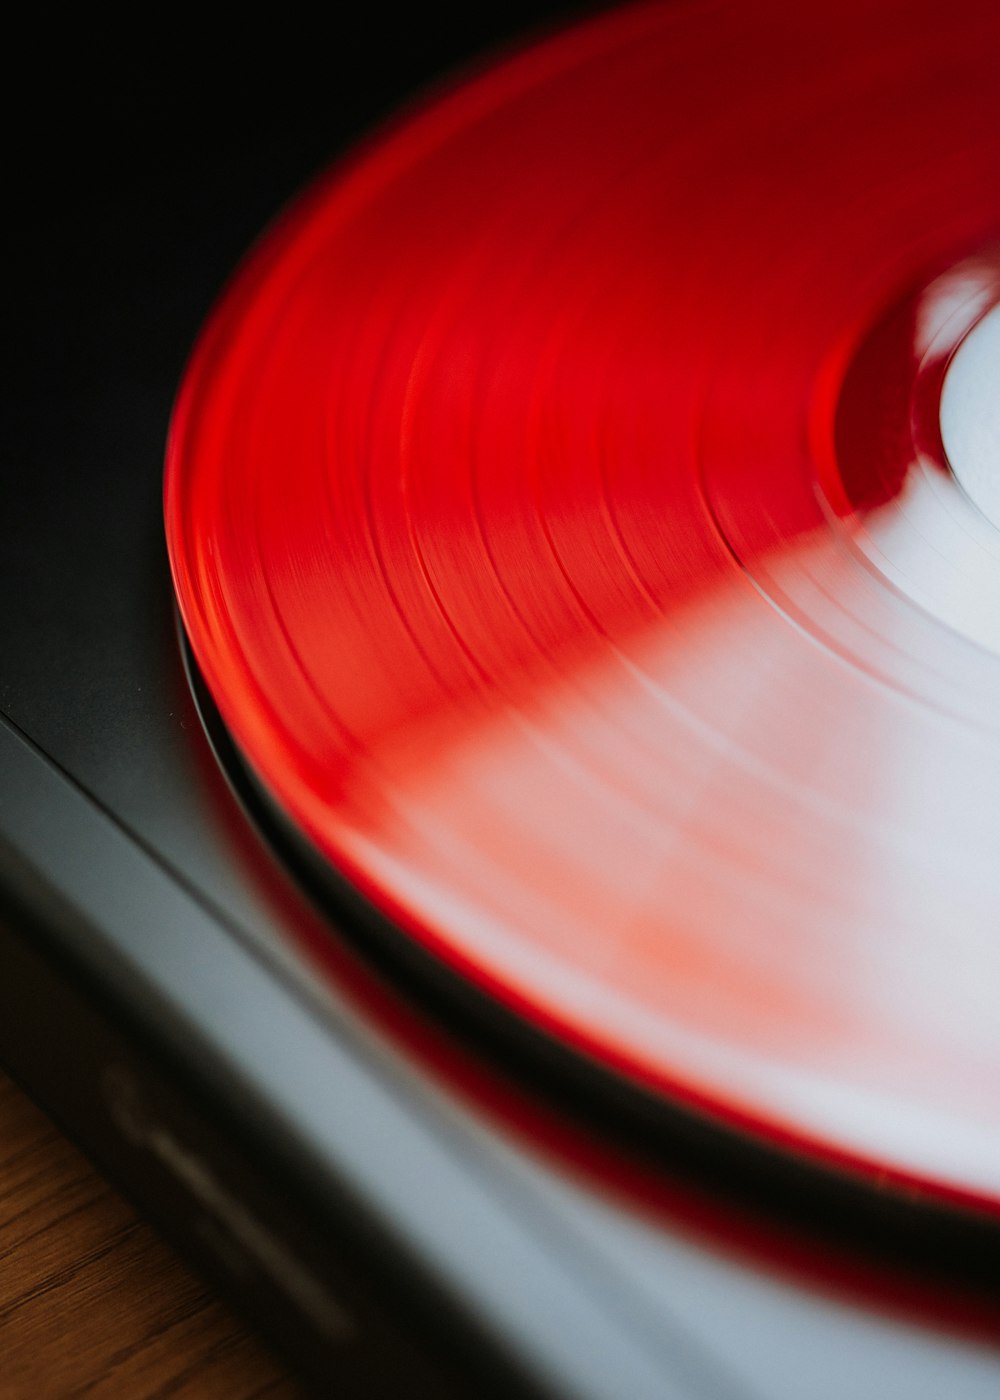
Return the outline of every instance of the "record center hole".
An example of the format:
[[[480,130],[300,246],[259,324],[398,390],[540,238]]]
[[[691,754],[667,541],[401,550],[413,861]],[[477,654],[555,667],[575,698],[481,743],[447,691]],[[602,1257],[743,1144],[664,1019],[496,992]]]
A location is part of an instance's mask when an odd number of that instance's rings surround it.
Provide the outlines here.
[[[1000,305],[981,319],[960,345],[945,376],[940,403],[940,422],[942,441],[952,473],[970,499],[996,528],[1000,530]]]

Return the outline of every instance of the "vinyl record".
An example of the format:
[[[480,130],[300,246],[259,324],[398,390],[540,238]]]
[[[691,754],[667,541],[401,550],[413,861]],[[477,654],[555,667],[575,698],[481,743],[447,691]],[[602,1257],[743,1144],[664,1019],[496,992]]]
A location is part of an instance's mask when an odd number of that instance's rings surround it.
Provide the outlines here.
[[[262,785],[315,849],[409,938],[529,1023],[634,1085],[824,1164],[995,1213],[1000,1207],[1000,859],[1000,546],[989,457],[1000,279],[1000,13],[990,4],[819,3],[804,8],[759,1],[625,7],[536,45],[418,110],[321,181],[268,233],[225,295],[194,356],[176,410],[165,479],[168,542],[184,627],[223,720]]]

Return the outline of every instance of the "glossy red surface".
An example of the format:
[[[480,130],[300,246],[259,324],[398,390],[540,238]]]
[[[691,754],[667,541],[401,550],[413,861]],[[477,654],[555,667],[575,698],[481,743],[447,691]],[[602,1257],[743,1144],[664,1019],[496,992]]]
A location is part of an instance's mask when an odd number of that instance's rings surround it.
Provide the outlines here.
[[[1000,726],[999,537],[948,470],[937,420],[941,386],[957,346],[999,297],[1000,11],[978,5],[701,3],[621,9],[535,48],[417,113],[321,183],[270,232],[225,296],[194,357],[178,404],[166,468],[166,527],[180,605],[199,663],[231,732],[271,793],[320,851],[411,936],[531,1021],[633,1080],[824,1161],[1000,1210]]]

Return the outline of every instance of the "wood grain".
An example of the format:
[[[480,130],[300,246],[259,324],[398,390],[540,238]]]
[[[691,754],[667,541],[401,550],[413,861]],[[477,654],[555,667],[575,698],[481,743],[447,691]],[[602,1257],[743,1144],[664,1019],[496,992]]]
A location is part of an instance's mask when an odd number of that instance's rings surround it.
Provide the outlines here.
[[[214,1299],[157,1235],[5,1076],[0,1075],[0,1400],[59,1400],[63,1397],[90,1397],[94,1400],[136,1400],[140,1397],[176,1397],[180,1400],[247,1399],[294,1400],[302,1394],[278,1364],[225,1306]]]

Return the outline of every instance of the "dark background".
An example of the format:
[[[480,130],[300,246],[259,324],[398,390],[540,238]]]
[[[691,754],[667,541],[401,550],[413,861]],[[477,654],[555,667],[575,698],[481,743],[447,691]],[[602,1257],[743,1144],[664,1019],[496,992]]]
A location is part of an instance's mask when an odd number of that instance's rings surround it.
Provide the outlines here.
[[[399,107],[477,62],[581,8],[514,1],[455,10],[450,7],[331,6],[324,12],[329,26],[305,28],[279,6],[269,7],[267,23],[241,20],[232,32],[209,43],[196,27],[175,28],[142,14],[143,36],[86,28],[68,34],[60,21],[36,21],[33,39],[8,52],[13,85],[4,96],[8,233],[12,236],[6,291],[14,334],[6,336],[4,396],[26,436],[22,451],[39,454],[38,435],[76,427],[81,400],[110,399],[111,378],[127,378],[146,389],[176,377],[196,329],[232,265],[283,202],[314,174]]]

